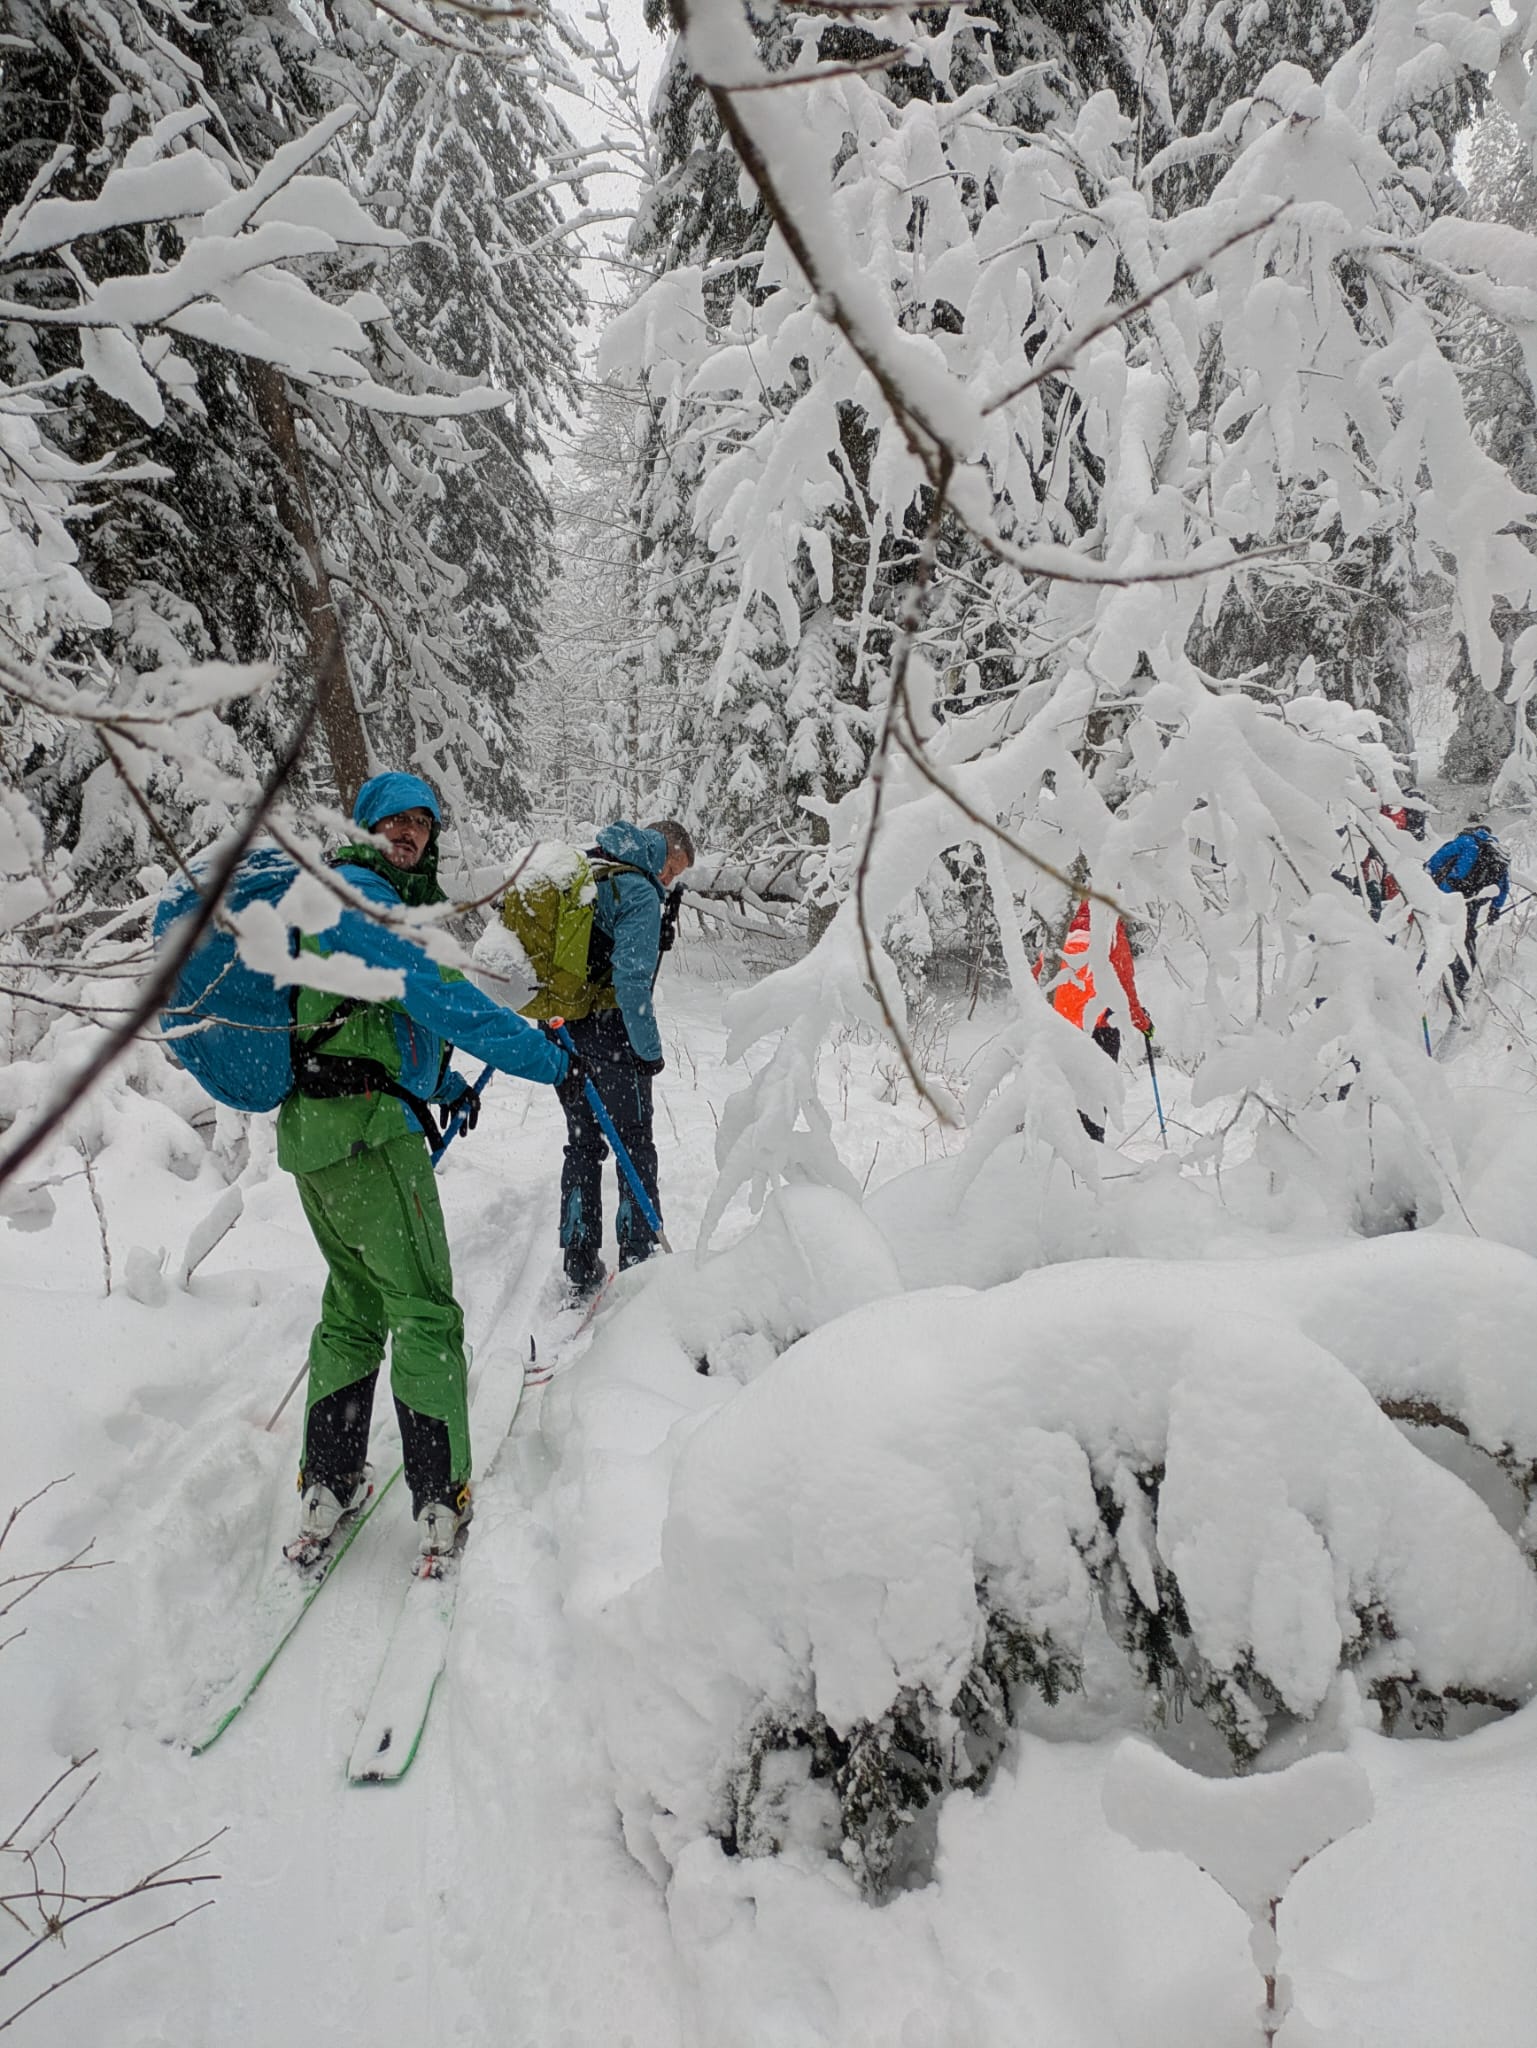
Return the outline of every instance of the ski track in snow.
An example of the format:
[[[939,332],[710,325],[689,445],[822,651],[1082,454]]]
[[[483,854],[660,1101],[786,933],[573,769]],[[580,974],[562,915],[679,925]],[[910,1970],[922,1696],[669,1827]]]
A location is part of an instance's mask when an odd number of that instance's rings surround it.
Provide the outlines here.
[[[56,1581],[27,1611],[29,1634],[4,1653],[8,1729],[0,1785],[7,1820],[73,1755],[96,1746],[103,1779],[69,1826],[74,1876],[137,1875],[213,1833],[214,1908],[72,1985],[14,2030],[19,2048],[287,2048],[299,2041],[494,2048],[1119,2048],[1133,2014],[1142,2048],[1232,2048],[1259,2035],[1244,1915],[1186,1861],[1119,1841],[1099,1810],[1110,1745],[1021,1738],[985,1799],[954,1795],[941,1819],[938,1883],[875,1911],[835,1871],[786,1858],[732,1861],[707,1841],[690,1845],[665,1892],[624,1846],[601,1724],[563,1610],[554,1443],[531,1387],[500,1450],[491,1420],[532,1330],[549,1356],[561,1118],[545,1093],[498,1079],[479,1131],[449,1154],[442,1188],[475,1363],[477,1506],[448,1657],[419,1757],[401,1785],[348,1789],[343,1775],[413,1551],[403,1487],[382,1505],[244,1713],[201,1760],[166,1742],[200,1650],[230,1620],[292,1520],[300,1399],[269,1438],[261,1427],[298,1363],[318,1301],[320,1270],[289,1183],[257,1144],[242,1218],[183,1293],[148,1307],[122,1290],[126,1252],[167,1242],[167,1272],[223,1183],[176,1176],[136,1128],[120,1130],[100,1165],[116,1290],[104,1299],[99,1235],[82,1180],[57,1190],[61,1213],[45,1234],[0,1231],[0,1273],[11,1352],[0,1508],[60,1472],[77,1474],[18,1529],[6,1565],[17,1570],[94,1536],[113,1569]],[[1280,2041],[1391,2048],[1526,2048],[1537,1974],[1511,1952],[1511,1900],[1535,1874],[1537,1721],[1530,1710],[1453,1746],[1353,1738],[1373,1784],[1378,1816],[1296,1878],[1281,1924],[1300,2015]],[[689,1243],[709,1195],[717,1111],[741,1074],[724,1066],[719,1000],[701,949],[663,993],[669,1071],[657,1094],[664,1195],[676,1242]],[[910,1097],[893,1106],[876,1047],[828,1049],[839,1142],[853,1170],[880,1187],[945,1145]],[[1490,1086],[1490,1116],[1509,1115],[1502,1032],[1481,1029],[1457,1047],[1457,1066]],[[1514,1219],[1533,1184],[1526,1151],[1501,1154],[1489,1186]],[[116,1938],[153,1926],[192,1900],[120,1908]],[[394,1461],[394,1416],[381,1390],[373,1456],[383,1471]],[[1189,1117],[1189,1082],[1170,1064],[1164,1106]],[[1124,1149],[1132,1161],[1158,1156],[1147,1118]],[[1171,1211],[1170,1251],[1184,1256],[1187,1222]]]

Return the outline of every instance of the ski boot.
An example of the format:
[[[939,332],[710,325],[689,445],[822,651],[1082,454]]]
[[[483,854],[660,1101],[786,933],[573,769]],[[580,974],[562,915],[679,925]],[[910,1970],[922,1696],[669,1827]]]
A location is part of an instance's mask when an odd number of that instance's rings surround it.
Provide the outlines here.
[[[420,1546],[414,1574],[419,1577],[442,1577],[447,1562],[464,1547],[473,1510],[469,1485],[465,1484],[457,1490],[452,1501],[427,1501],[415,1517]]]
[[[304,1486],[298,1535],[284,1548],[285,1559],[302,1569],[310,1568],[325,1555],[342,1523],[358,1512],[372,1494],[372,1474],[367,1469],[348,1480],[339,1480],[335,1487],[319,1482]]]
[[[602,1291],[608,1279],[608,1268],[601,1257],[594,1257],[567,1261],[565,1269],[565,1278],[559,1306],[566,1311],[579,1311],[587,1309]]]

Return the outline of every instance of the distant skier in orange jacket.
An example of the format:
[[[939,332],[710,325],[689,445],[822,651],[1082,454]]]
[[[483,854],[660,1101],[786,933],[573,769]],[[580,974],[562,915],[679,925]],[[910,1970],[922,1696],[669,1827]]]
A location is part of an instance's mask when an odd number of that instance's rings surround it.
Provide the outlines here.
[[[1118,917],[1110,949],[1110,960],[1125,997],[1125,1005],[1135,1029],[1148,1039],[1153,1035],[1153,1022],[1139,999],[1135,983],[1133,955],[1123,922]],[[1097,996],[1093,976],[1086,959],[1070,979],[1060,981],[1048,998],[1059,1014],[1081,1030]],[[1064,970],[1090,949],[1091,903],[1086,899],[1076,909],[1061,950]],[[1118,1061],[1123,1037],[1109,1007],[1102,1007],[1090,1031],[1094,1042],[1114,1061]],[[1096,1142],[1104,1142],[1104,1127],[1080,1111],[1080,1119],[1088,1135]],[[1038,980],[1045,960],[1038,956],[1033,970]]]

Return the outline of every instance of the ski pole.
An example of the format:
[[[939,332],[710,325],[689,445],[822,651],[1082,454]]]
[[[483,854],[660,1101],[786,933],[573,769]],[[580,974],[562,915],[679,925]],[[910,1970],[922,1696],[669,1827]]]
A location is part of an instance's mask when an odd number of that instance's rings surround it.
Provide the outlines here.
[[[1422,1030],[1427,1056],[1434,1058],[1430,1031],[1428,1023],[1428,1017],[1427,1013],[1422,1013]]]
[[[270,1433],[275,1426],[309,1368],[307,1358],[300,1368],[272,1415],[264,1426],[264,1433]]]
[[[264,1433],[271,1433],[308,1371],[307,1358],[264,1427]],[[452,1140],[462,1127],[462,1110],[456,1109],[440,1145],[431,1155],[431,1163],[435,1170]],[[488,1082],[496,1070],[488,1065],[474,1085],[474,1091],[477,1095]]]
[[[611,1118],[591,1078],[584,1078],[584,1096],[613,1152],[617,1163],[632,1191],[645,1221],[653,1231],[664,1252],[671,1254],[672,1248],[665,1233],[661,1218],[645,1189],[631,1158],[619,1138]],[[556,1039],[575,1061],[580,1058],[561,1017],[549,1020]]]
[[[436,1168],[454,1139],[464,1126],[465,1111],[463,1105],[467,1095],[455,1109],[439,1144],[431,1153],[431,1164]],[[478,1097],[497,1071],[494,1067],[487,1064],[469,1092]]]
[[[1168,1149],[1167,1130],[1153,1052],[1151,1037],[1145,1035],[1144,1042],[1160,1130],[1161,1139],[1164,1149]]]

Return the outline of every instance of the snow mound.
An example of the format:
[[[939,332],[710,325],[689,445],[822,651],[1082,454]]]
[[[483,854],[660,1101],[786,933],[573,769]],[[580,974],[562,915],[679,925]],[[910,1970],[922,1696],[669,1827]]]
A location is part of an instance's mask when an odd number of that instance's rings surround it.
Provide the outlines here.
[[[1154,1851],[1177,1850],[1212,1877],[1254,1920],[1264,1916],[1298,1870],[1324,1847],[1372,1818],[1373,1802],[1369,1780],[1360,1763],[1340,1753],[1303,1758],[1284,1771],[1235,1780],[1211,1780],[1185,1770],[1147,1743],[1128,1741],[1118,1749],[1105,1776],[1102,1798],[1107,1819],[1116,1830],[1139,1847]]]
[[[766,1204],[755,1226],[735,1246],[697,1263],[685,1257],[653,1260],[616,1281],[614,1312],[606,1313],[579,1373],[557,1380],[546,1397],[544,1428],[574,1452],[561,1462],[569,1497],[562,1555],[572,1607],[600,1609],[611,1593],[631,1585],[654,1565],[669,1479],[682,1437],[803,1335],[873,1300],[901,1293],[901,1280],[885,1242],[851,1199],[831,1189],[805,1184],[781,1188]]]
[[[1050,1269],[978,1295],[954,1288],[869,1299],[759,1363],[741,1391],[680,1400],[653,1434],[644,1488],[617,1489],[593,1455],[591,1402],[599,1398],[633,1430],[637,1379],[727,1317],[750,1324],[788,1243],[806,1249],[807,1189],[772,1224],[693,1278],[683,1266],[610,1322],[592,1384],[570,1394],[556,1426],[584,1435],[582,1520],[591,1528],[624,1517],[627,1537],[586,1584],[573,1564],[568,1598],[588,1629],[627,1838],[658,1869],[699,1835],[832,1845],[867,1876],[890,1871],[890,1835],[944,1787],[984,1781],[987,1748],[1031,1688],[1049,1700],[1077,1686],[1107,1637],[1160,1708],[1194,1697],[1242,1764],[1279,1731],[1320,1713],[1344,1669],[1389,1722],[1406,1705],[1435,1726],[1448,1698],[1514,1704],[1537,1680],[1537,1583],[1484,1501],[1410,1443],[1377,1404],[1395,1389],[1459,1405],[1477,1442],[1530,1455],[1537,1442],[1537,1403],[1519,1366],[1516,1324],[1537,1305],[1537,1267],[1502,1248],[1408,1238],[1283,1259],[1212,1265],[1103,1260]],[[900,1750],[917,1759],[914,1786],[887,1801],[875,1863],[867,1854],[872,1782]],[[850,1278],[849,1230],[820,1240],[823,1270]],[[780,1338],[797,1320],[776,1275]]]

